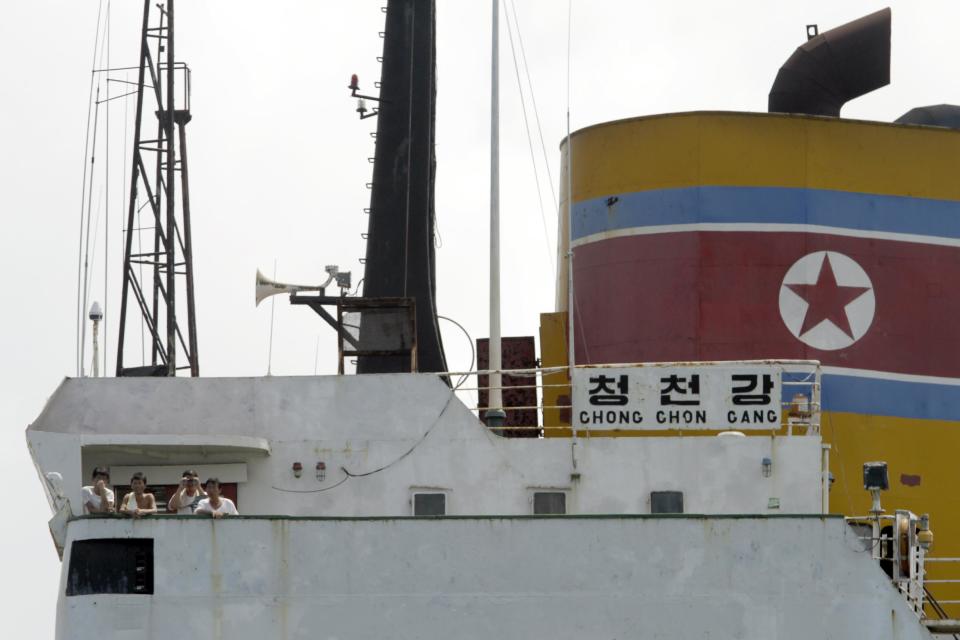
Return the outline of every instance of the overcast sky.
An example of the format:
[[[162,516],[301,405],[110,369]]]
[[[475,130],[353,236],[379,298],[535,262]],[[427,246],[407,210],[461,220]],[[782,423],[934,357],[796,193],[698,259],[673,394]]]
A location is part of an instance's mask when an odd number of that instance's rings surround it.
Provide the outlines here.
[[[177,55],[193,68],[193,121],[188,128],[201,374],[209,376],[252,376],[266,373],[270,304],[253,307],[255,269],[270,273],[277,259],[279,280],[301,283],[319,282],[325,264],[336,264],[360,277],[371,165],[375,120],[358,121],[346,87],[351,73],[358,73],[364,90],[379,78],[381,1],[277,0],[270,2],[195,0],[177,3]],[[0,59],[4,59],[1,177],[5,227],[0,234],[0,271],[6,291],[0,338],[6,365],[0,374],[0,467],[8,476],[0,543],[6,560],[0,588],[0,625],[10,638],[49,638],[53,635],[59,564],[46,527],[49,511],[25,445],[24,430],[63,377],[74,375],[77,252],[88,94],[99,0],[6,2],[0,28]],[[573,0],[571,113],[573,129],[607,120],[654,113],[704,109],[763,111],[776,69],[804,39],[808,22],[824,30],[886,6],[861,0],[790,2],[649,2],[641,0]],[[489,163],[489,1],[438,0],[438,111],[437,122],[438,312],[461,322],[475,339],[487,334],[488,167]],[[552,310],[556,212],[536,133],[534,138],[545,212],[541,212],[504,22],[501,41],[502,131],[503,335],[537,335],[539,312]],[[892,84],[845,107],[845,117],[890,121],[914,106],[960,101],[960,88],[952,62],[960,57],[956,31],[960,8],[955,2],[893,2]],[[557,147],[565,132],[567,4],[564,0],[515,0],[554,183],[559,173]],[[94,214],[100,218],[90,300],[108,301],[108,361],[114,363],[121,263],[124,137],[134,104],[111,102],[110,212],[99,176],[94,187]],[[274,375],[313,375],[319,343],[319,373],[336,371],[334,334],[311,313],[278,298],[273,359]],[[116,0],[112,7],[111,64],[136,65],[141,2]],[[451,369],[470,366],[467,339],[449,324],[441,324]],[[98,165],[106,161],[105,119],[100,121]],[[104,252],[103,229],[110,228],[109,254]]]

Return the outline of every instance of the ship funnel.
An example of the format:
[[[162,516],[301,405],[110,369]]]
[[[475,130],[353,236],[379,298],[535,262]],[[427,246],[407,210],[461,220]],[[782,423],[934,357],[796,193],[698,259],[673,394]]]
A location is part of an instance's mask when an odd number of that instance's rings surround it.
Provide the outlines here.
[[[799,47],[781,67],[769,93],[768,112],[809,114],[837,117],[846,102],[890,83],[891,11],[887,8],[814,36]]]
[[[913,124],[960,129],[960,106],[949,104],[934,105],[914,108],[895,120],[899,124]]]

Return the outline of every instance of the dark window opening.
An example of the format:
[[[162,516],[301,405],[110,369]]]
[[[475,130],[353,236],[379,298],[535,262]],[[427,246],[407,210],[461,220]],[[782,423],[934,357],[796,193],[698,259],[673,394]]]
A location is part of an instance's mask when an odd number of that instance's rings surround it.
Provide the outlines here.
[[[536,515],[562,515],[566,513],[566,506],[565,504],[566,492],[534,492],[534,498],[533,513]]]
[[[153,539],[93,539],[72,542],[66,588],[66,596],[101,594],[131,594],[146,595],[154,593],[154,576]]]
[[[414,516],[440,516],[445,515],[445,501],[446,495],[443,493],[416,493],[414,496]]]
[[[673,513],[680,514],[684,513],[683,496],[683,492],[677,491],[653,491],[650,495],[651,513],[656,514],[668,514]]]

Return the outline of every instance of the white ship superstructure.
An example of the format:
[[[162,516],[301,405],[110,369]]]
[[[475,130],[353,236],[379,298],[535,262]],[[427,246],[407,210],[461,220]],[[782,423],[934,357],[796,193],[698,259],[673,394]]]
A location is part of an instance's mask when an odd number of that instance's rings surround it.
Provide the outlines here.
[[[909,591],[921,575],[915,571],[892,583],[871,552],[869,529],[851,527],[842,517],[824,514],[824,491],[828,490],[823,441],[807,419],[793,435],[619,438],[504,438],[484,426],[439,376],[428,374],[223,379],[66,379],[28,432],[28,441],[56,512],[50,528],[63,559],[57,638],[164,638],[185,633],[198,638],[233,638],[532,637],[836,637],[929,638]],[[136,519],[82,514],[80,487],[95,466],[109,466],[115,486],[127,481],[118,474],[141,470],[153,486],[175,484],[186,467],[235,485],[239,517],[217,520],[196,516],[157,515]],[[680,496],[682,506],[660,514],[657,495]],[[922,567],[922,551],[914,539],[910,557]]]

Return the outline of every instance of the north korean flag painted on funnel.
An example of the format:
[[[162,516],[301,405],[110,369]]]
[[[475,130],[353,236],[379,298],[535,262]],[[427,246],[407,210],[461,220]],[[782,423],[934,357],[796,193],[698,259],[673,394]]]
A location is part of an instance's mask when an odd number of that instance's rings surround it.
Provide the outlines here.
[[[574,274],[577,361],[581,363],[757,359],[816,359],[828,367],[942,378],[960,378],[960,207],[956,202],[803,189],[700,187],[620,195],[612,212],[609,197],[576,204],[574,212]]]

